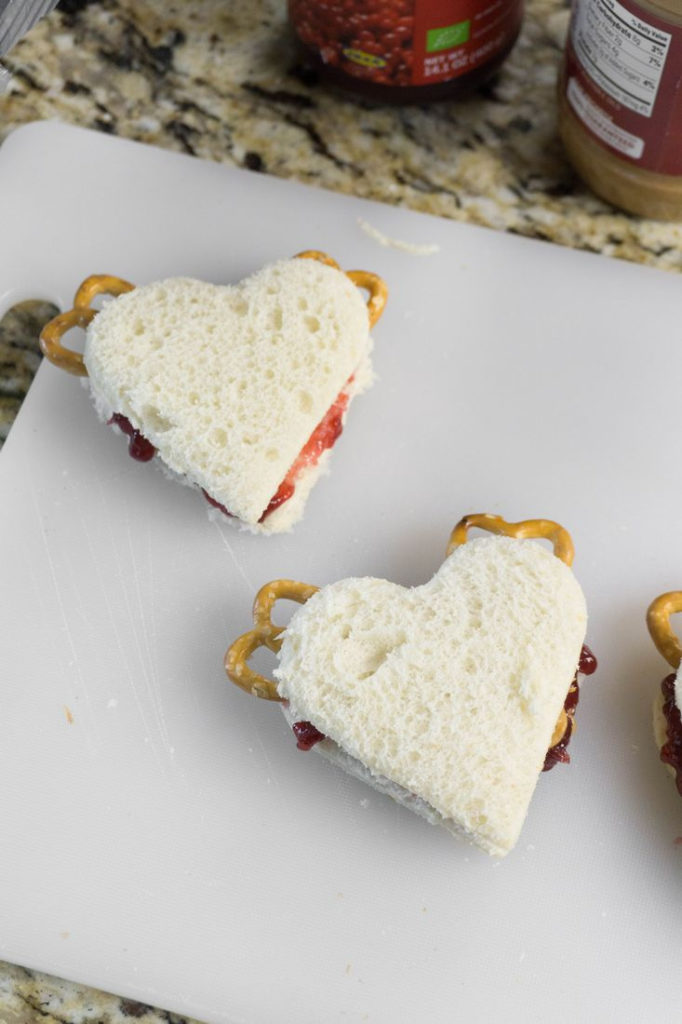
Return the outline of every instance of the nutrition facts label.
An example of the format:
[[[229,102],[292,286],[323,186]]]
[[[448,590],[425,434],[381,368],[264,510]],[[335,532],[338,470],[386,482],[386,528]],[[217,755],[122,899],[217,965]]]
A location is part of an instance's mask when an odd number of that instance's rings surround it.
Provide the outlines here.
[[[637,17],[615,0],[584,0],[578,6],[572,29],[572,43],[577,57],[588,76],[609,95],[631,110],[646,117],[651,116],[671,40],[671,35]]]

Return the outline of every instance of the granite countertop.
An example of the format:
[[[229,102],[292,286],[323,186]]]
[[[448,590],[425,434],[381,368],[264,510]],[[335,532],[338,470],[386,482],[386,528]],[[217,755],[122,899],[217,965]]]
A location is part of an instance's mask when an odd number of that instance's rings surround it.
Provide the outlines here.
[[[468,100],[425,107],[378,108],[327,92],[298,67],[285,23],[284,0],[101,0],[66,0],[15,47],[5,61],[13,77],[0,102],[0,137],[30,120],[55,118],[202,157],[415,209],[672,270],[682,270],[682,225],[657,223],[619,213],[587,192],[568,166],[556,133],[555,82],[569,14],[558,0],[529,0],[522,37],[498,76]],[[178,1022],[177,1016],[0,963],[0,1024],[97,1021],[101,1024]],[[10,426],[39,362],[36,333],[55,310],[43,303],[24,303],[0,322],[0,445]]]

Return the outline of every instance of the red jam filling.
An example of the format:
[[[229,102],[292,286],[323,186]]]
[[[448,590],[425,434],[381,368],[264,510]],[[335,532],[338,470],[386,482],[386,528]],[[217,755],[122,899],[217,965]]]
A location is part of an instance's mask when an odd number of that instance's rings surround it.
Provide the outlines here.
[[[209,504],[219,510],[224,514],[229,517],[233,517],[233,515],[223,504],[219,502],[215,499],[210,496],[204,488],[202,488],[202,493]]]
[[[260,524],[274,511],[292,497],[296,485],[287,478],[279,487],[276,493],[259,519]]]
[[[350,396],[347,389],[353,379],[353,374],[344,388],[315,429],[288,471],[286,476],[260,518],[258,523],[263,523],[269,515],[291,498],[294,493],[297,480],[305,469],[315,466],[323,452],[333,446],[343,430],[343,417],[347,409]],[[233,515],[225,506],[211,497],[202,489],[205,497],[210,504],[229,516]]]
[[[303,751],[308,751],[316,744],[326,738],[313,724],[308,721],[300,721],[294,723],[292,727],[295,736],[297,740],[297,748]]]
[[[150,461],[154,456],[157,450],[154,446],[140,431],[133,427],[127,417],[119,413],[114,413],[107,422],[118,426],[121,431],[129,437],[128,451],[131,457],[138,461],[145,462]]]
[[[573,729],[573,719],[579,700],[579,693],[578,674],[590,675],[597,669],[597,659],[587,645],[583,645],[580,656],[577,670],[564,703],[564,710],[567,716],[567,724],[563,735],[559,741],[548,750],[544,762],[543,771],[548,771],[558,763],[570,763],[570,757],[567,748],[571,738]]]
[[[343,429],[343,417],[347,409],[349,398],[348,390],[343,390],[313,432],[291,467],[261,518],[260,523],[273,511],[293,495],[296,482],[304,470],[315,466],[324,451],[333,447]],[[351,376],[348,385],[353,380]]]
[[[582,646],[578,667],[578,673],[585,675],[590,675],[594,673],[598,666],[597,660],[590,648],[586,645]]]
[[[663,711],[667,726],[667,741],[660,750],[660,758],[662,762],[672,767],[675,773],[678,792],[682,795],[682,716],[675,700],[675,684],[676,676],[674,673],[667,676],[661,683],[661,690],[664,698]]]

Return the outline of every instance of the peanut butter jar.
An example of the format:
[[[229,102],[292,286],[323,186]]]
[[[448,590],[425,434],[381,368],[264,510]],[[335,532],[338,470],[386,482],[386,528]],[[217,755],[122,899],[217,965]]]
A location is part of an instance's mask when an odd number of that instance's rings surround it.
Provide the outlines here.
[[[596,194],[631,213],[662,220],[682,220],[682,0],[575,0],[559,86],[559,131],[575,170]]]

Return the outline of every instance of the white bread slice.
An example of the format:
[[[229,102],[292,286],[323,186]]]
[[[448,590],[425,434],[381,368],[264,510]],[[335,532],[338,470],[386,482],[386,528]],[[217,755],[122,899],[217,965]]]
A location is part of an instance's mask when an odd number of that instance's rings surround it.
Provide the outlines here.
[[[155,447],[166,470],[205,490],[243,523],[264,533],[289,528],[317,474],[314,470],[285,516],[286,503],[259,526],[258,521],[298,455],[353,374],[359,373],[351,388],[356,395],[372,380],[368,360],[371,344],[367,309],[362,295],[344,273],[312,259],[290,259],[270,265],[235,286],[218,286],[181,277],[143,286],[106,303],[87,330],[84,356],[93,395],[101,417],[121,412]]]
[[[286,714],[289,721],[310,721],[328,738],[314,748],[430,819],[464,835],[491,854],[503,856],[515,845],[561,710],[578,665],[586,627],[585,597],[569,567],[536,542],[500,537],[474,539],[455,549],[429,583],[409,590],[379,578],[349,579],[324,587],[296,612],[286,629],[275,675],[280,695],[289,702]]]

